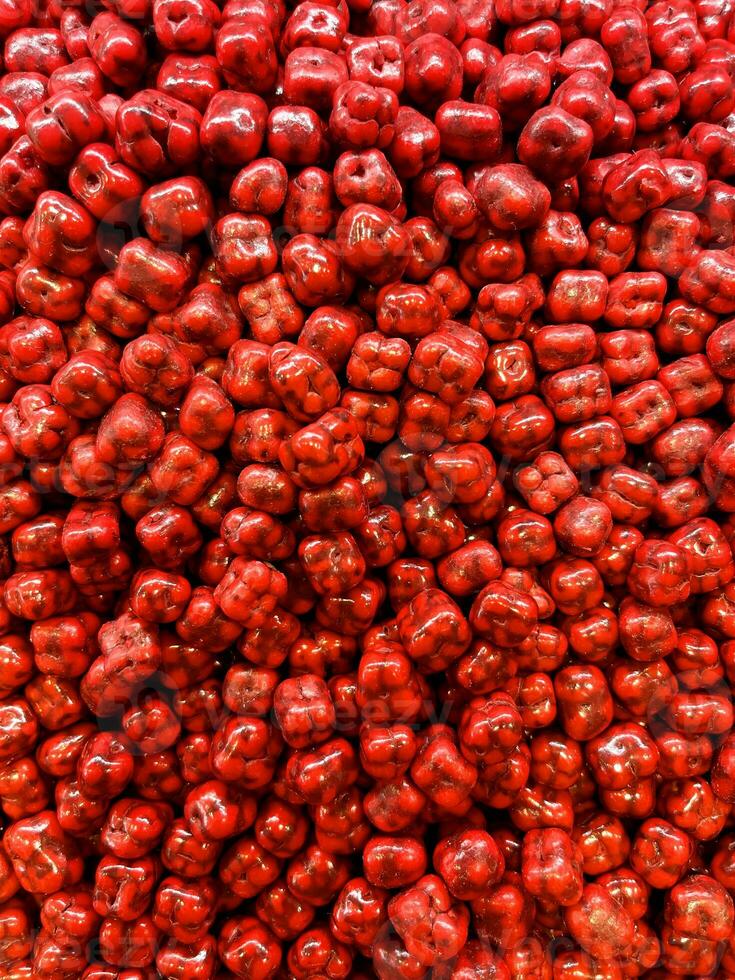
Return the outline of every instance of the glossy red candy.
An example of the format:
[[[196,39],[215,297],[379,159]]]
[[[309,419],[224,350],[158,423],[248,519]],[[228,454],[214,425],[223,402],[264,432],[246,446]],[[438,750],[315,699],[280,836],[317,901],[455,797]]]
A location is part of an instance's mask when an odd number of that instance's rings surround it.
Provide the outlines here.
[[[735,977],[733,805],[735,801],[735,11],[731,0],[374,0],[117,0],[98,8],[16,0],[0,5],[0,922],[0,975],[11,980],[609,980]]]

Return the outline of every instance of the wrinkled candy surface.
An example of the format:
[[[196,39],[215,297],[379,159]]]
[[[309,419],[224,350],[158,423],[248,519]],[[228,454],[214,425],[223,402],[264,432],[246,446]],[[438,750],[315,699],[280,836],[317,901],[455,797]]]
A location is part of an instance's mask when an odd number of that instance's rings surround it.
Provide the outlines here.
[[[0,976],[5,980],[650,980],[735,978],[735,3],[731,0],[132,0],[0,0]]]

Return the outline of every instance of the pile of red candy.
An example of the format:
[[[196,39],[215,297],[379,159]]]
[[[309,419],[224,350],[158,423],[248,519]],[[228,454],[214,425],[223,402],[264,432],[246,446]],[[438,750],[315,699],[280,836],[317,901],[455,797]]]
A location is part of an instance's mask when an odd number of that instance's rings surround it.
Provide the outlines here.
[[[0,0],[0,177],[0,974],[4,980],[344,980],[603,980],[735,977],[735,733],[735,183],[735,0],[305,0],[287,8],[281,0]]]

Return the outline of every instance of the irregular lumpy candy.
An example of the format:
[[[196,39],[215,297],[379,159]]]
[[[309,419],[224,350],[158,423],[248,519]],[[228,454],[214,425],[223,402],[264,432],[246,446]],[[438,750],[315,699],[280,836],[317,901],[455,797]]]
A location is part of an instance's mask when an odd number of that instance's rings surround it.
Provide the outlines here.
[[[733,980],[735,969],[735,3],[725,0],[125,0],[95,4],[2,0],[0,21],[0,978],[21,980]]]

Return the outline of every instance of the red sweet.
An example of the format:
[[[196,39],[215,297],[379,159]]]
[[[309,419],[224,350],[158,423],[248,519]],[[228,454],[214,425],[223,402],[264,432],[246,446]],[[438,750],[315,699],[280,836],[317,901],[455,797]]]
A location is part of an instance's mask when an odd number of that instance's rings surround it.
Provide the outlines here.
[[[732,806],[735,796],[732,690],[735,678],[735,174],[735,18],[729,1],[514,0],[303,0],[124,0],[99,11],[19,0],[0,9],[0,822],[0,972],[10,980],[258,980],[365,977],[401,980],[714,977],[734,974]]]

